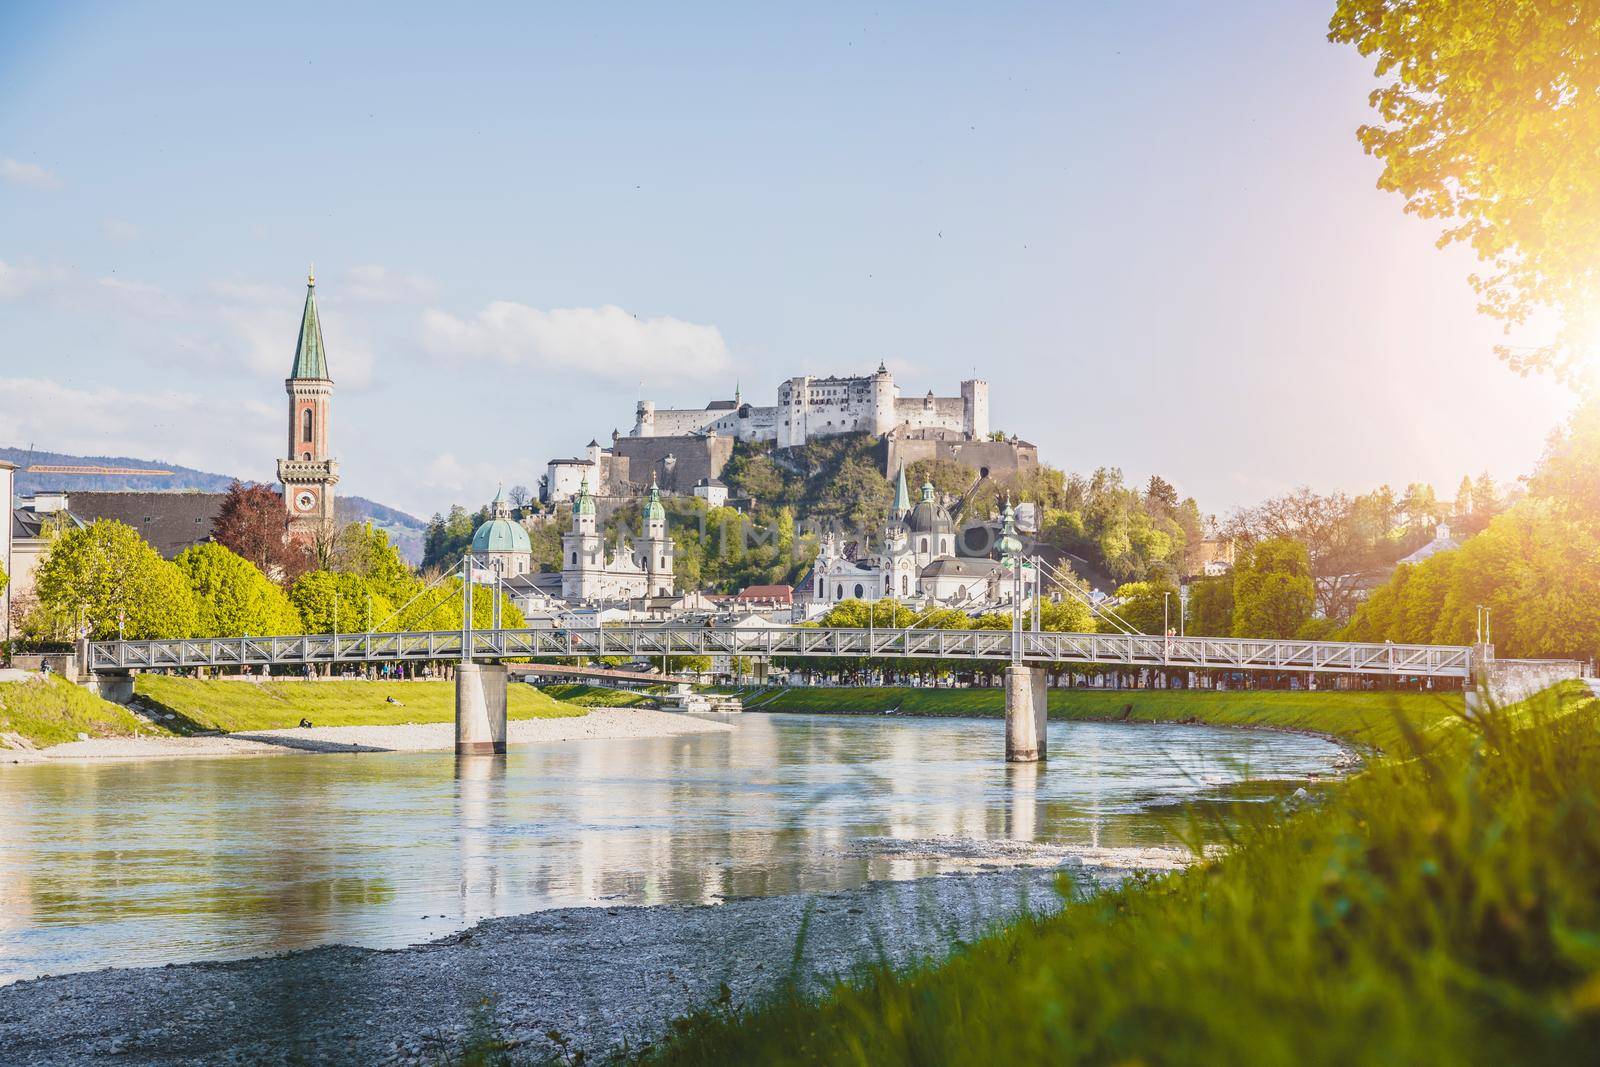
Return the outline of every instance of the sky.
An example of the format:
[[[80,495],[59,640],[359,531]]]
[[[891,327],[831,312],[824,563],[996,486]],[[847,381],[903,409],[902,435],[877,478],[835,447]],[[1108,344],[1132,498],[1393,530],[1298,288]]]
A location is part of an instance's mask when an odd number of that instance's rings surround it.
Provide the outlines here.
[[[1351,491],[1427,480],[1449,496],[1464,473],[1526,474],[1573,401],[1563,386],[1509,372],[1492,353],[1501,329],[1475,312],[1468,254],[1435,249],[1436,225],[1406,216],[1355,139],[1375,83],[1371,62],[1324,39],[1330,4],[1289,0],[1203,4],[768,5],[32,4],[0,3],[0,445],[153,458],[269,482],[285,435],[287,375],[312,262],[335,396],[332,437],[341,489],[425,516],[455,503],[481,505],[500,484],[535,486],[547,460],[631,427],[637,399],[685,407],[732,395],[772,404],[779,381],[796,374],[867,374],[885,360],[907,395],[950,394],[973,372],[991,382],[992,426],[1036,443],[1044,461],[1071,471],[1118,466],[1135,482],[1159,473],[1214,515],[1302,485]]]

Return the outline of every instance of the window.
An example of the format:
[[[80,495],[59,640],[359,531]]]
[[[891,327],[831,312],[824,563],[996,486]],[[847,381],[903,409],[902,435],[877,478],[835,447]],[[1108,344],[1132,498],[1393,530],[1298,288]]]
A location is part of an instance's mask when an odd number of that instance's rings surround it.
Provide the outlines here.
[[[901,576],[901,595],[909,595],[909,576],[903,573]]]
[[[926,553],[928,550],[929,543],[927,538],[922,538],[920,542],[920,552]]]
[[[578,562],[578,554],[574,551],[571,555],[571,565],[576,566]]]
[[[862,584],[856,584],[854,587],[854,596],[858,599],[864,595],[864,590]]]
[[[841,600],[844,598],[844,588],[842,584],[836,586],[836,599]]]
[[[308,443],[313,442],[313,416],[312,409],[307,408],[303,410],[302,419],[302,441]]]

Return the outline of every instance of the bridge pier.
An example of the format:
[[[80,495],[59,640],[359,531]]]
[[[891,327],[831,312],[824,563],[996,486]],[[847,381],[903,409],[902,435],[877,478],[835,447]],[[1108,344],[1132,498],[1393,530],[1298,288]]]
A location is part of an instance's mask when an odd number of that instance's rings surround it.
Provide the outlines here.
[[[456,736],[455,750],[458,755],[502,754],[506,752],[507,730],[507,667],[503,664],[461,663],[455,669],[455,714]]]
[[[129,671],[92,673],[86,674],[82,684],[92,693],[104,700],[123,705],[131,703],[134,697],[134,677]]]
[[[1013,665],[1005,668],[1004,681],[1006,736],[1006,758],[1008,762],[1035,762],[1047,759],[1046,727],[1047,715],[1047,692],[1045,671],[1041,668]]]

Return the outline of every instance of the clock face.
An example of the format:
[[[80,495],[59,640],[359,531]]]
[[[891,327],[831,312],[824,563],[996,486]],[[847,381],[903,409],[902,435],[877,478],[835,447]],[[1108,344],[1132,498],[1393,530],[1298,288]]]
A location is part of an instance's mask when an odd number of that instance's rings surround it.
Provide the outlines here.
[[[315,493],[309,490],[301,490],[294,496],[294,504],[297,511],[302,512],[308,512],[315,509],[317,500]]]

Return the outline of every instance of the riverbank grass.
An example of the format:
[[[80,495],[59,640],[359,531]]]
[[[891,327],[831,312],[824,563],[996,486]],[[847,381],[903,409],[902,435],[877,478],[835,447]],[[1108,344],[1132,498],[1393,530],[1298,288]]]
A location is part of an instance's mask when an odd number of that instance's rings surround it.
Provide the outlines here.
[[[1291,818],[1273,804],[1240,821],[1229,854],[1173,875],[1139,877],[1118,890],[1070,900],[1059,914],[1012,924],[940,961],[901,969],[873,965],[816,999],[791,991],[749,1008],[716,1005],[682,1020],[658,1046],[623,1056],[631,1062],[671,1065],[742,1064],[1182,1063],[1207,1064],[1572,1063],[1591,1059],[1600,1039],[1600,706],[1583,685],[1572,682],[1526,704],[1456,721],[1459,728],[1418,735]]]
[[[1147,689],[1107,690],[1074,688],[1049,690],[1049,717],[1055,721],[1185,722],[1298,730],[1331,735],[1370,748],[1389,750],[1401,744],[1409,731],[1433,732],[1460,718],[1465,708],[1463,694],[1392,691],[1173,690]],[[1001,717],[1004,712],[1004,693],[998,689],[940,689],[897,687],[795,687],[748,696],[746,711],[825,713],[891,713],[920,716]]]
[[[76,740],[80,733],[96,738],[168,734],[164,728],[141,721],[127,710],[59,677],[51,676],[16,682],[0,683],[0,748],[27,747],[16,742],[18,738],[37,748]]]
[[[159,712],[171,713],[198,729],[235,732],[297,727],[303,717],[316,726],[380,726],[454,721],[454,683],[450,681],[282,680],[256,682],[240,679],[200,679],[141,673],[135,680],[135,695]],[[530,685],[513,681],[508,684],[508,719],[560,718],[587,714],[585,707],[561,702]]]
[[[584,707],[654,707],[658,702],[657,697],[647,692],[580,683],[554,683],[540,686],[540,691],[556,700]]]

